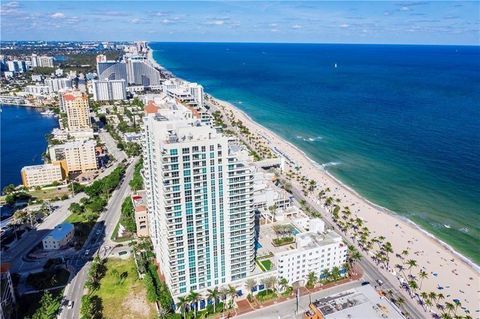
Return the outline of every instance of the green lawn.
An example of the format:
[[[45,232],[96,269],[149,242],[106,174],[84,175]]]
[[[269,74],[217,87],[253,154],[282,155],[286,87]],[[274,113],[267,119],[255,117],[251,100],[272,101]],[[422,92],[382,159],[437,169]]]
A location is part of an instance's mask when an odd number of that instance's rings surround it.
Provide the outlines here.
[[[146,291],[142,280],[138,278],[134,262],[132,258],[127,260],[115,259],[108,259],[106,265],[107,269],[105,277],[100,280],[100,289],[94,293],[102,299],[103,311],[104,318],[155,318],[156,311],[154,304],[146,302]],[[115,269],[120,275],[125,274],[126,278],[123,282],[119,282],[118,278],[111,271]]]
[[[263,272],[264,271],[268,271],[272,269],[273,265],[273,263],[268,259],[264,259],[266,260],[257,261],[257,263]]]

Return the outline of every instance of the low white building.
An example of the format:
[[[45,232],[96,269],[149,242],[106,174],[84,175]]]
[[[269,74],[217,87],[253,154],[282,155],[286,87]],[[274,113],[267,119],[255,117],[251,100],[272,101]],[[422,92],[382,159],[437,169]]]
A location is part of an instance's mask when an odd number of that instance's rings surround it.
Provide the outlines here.
[[[45,85],[27,85],[24,90],[25,93],[30,94],[35,96],[48,95],[51,93],[49,86]]]
[[[54,250],[59,249],[66,246],[74,237],[74,225],[69,223],[63,223],[56,226],[42,241],[43,246],[44,250]]]
[[[124,133],[124,138],[125,142],[128,142],[141,143],[142,139],[142,133],[138,132],[140,133],[130,132],[126,132],[128,133]]]
[[[289,283],[297,283],[305,284],[309,273],[314,272],[318,279],[323,277],[322,272],[327,268],[330,272],[335,266],[341,270],[347,259],[347,245],[343,243],[342,237],[333,231],[324,231],[324,222],[319,219],[310,219],[310,231],[303,233],[299,233],[295,235],[296,244],[294,249],[287,249],[274,254],[274,258],[277,269],[277,274],[278,278],[282,277],[287,279]]]

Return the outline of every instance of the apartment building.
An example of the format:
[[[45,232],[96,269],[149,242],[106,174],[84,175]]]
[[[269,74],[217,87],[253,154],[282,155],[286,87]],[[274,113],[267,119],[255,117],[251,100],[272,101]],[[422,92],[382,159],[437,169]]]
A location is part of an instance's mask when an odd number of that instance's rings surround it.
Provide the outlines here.
[[[199,119],[194,117],[192,111],[180,104],[170,105],[162,104],[155,113],[148,113],[144,120],[144,135],[145,180],[150,228],[150,233],[161,270],[174,298],[193,291],[204,292],[208,289],[241,281],[248,277],[255,269],[254,253],[255,235],[253,201],[253,167],[237,157],[235,151],[229,147],[228,138],[201,123]]]
[[[86,93],[78,91],[68,91],[60,94],[61,103],[60,101],[61,108],[67,113],[67,121],[69,130],[79,130],[91,127],[90,111],[89,107],[88,96]]]
[[[31,187],[44,186],[49,185],[55,182],[61,182],[63,178],[62,174],[62,170],[60,164],[44,164],[42,165],[25,166],[21,170],[22,182],[24,186],[29,188]]]
[[[49,154],[52,162],[59,162],[66,173],[79,172],[85,172],[85,171],[97,169],[97,162],[95,149],[96,143],[94,140],[80,140],[78,141],[74,141],[59,145],[54,145],[49,148]]]

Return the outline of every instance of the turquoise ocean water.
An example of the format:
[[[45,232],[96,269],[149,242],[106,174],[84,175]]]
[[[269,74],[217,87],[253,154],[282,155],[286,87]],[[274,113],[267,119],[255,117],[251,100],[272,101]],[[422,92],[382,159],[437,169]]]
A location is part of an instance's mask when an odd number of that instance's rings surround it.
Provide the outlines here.
[[[234,104],[258,122],[293,143],[320,164],[326,164],[327,170],[368,199],[410,219],[480,265],[480,135],[480,47],[459,46],[342,45],[302,44],[164,43],[151,43],[155,60],[181,78],[201,83],[207,92]]]

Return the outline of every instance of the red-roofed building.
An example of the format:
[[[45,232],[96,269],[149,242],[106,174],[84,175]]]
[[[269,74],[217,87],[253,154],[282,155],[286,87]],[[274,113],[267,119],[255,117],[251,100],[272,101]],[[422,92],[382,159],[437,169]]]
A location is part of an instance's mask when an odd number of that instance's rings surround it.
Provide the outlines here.
[[[67,117],[68,129],[72,131],[84,129],[91,127],[90,111],[89,107],[88,96],[86,93],[72,90],[60,93],[60,103],[62,111],[67,112]]]
[[[148,212],[147,207],[145,201],[145,192],[141,192],[132,195],[131,198],[134,208],[135,218],[137,233],[137,237],[148,237],[149,235]]]
[[[154,101],[149,101],[146,106],[145,105],[144,111],[146,115],[151,114],[156,114],[158,110],[158,107]]]

